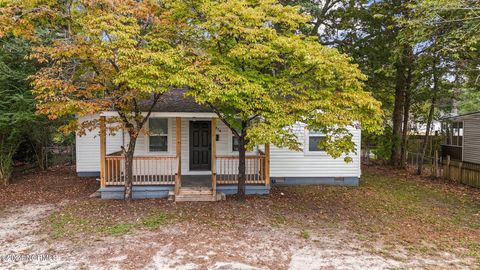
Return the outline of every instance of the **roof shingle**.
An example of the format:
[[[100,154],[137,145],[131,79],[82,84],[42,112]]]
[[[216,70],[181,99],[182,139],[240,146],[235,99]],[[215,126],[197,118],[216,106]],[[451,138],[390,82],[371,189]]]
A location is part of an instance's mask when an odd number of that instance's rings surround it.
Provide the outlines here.
[[[154,107],[152,111],[155,112],[212,112],[212,110],[207,106],[199,104],[195,102],[194,98],[190,97],[185,97],[184,95],[187,91],[187,89],[177,88],[163,94],[159,99],[157,103]],[[140,102],[140,107],[142,111],[147,111],[150,107],[153,99]]]

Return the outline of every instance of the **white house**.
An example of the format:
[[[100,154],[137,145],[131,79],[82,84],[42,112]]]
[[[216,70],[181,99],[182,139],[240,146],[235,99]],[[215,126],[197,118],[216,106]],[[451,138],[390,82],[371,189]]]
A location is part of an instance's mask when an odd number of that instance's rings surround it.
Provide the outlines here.
[[[151,132],[138,138],[134,158],[134,198],[150,198],[174,195],[176,200],[189,200],[187,195],[196,196],[196,200],[216,200],[219,194],[236,194],[238,158],[236,140],[229,129],[221,121],[217,121],[217,115],[208,108],[195,103],[193,99],[184,97],[184,90],[173,90],[163,95],[155,107],[147,123]],[[296,124],[295,133],[305,150],[298,152],[267,145],[258,146],[253,152],[247,153],[246,169],[247,173],[247,194],[268,194],[271,185],[310,185],[323,184],[356,186],[361,173],[359,154],[353,156],[353,162],[347,163],[342,158],[334,159],[318,148],[318,141],[322,139],[322,134],[311,132],[301,124]],[[128,134],[120,131],[115,134],[106,134],[105,129],[90,131],[85,135],[76,137],[77,172],[79,176],[100,176],[101,186],[100,191],[102,198],[123,198],[123,185],[124,169],[123,158],[119,153],[121,146],[128,143]],[[357,153],[360,153],[360,129],[351,127],[350,131],[357,146]],[[94,118],[114,117],[115,112],[105,112],[100,115],[90,116]]]

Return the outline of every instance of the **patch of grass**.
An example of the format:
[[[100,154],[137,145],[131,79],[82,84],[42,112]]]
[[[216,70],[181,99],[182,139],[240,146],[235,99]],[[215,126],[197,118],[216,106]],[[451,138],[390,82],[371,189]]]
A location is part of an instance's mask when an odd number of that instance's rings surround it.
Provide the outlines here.
[[[310,235],[309,231],[308,231],[304,229],[300,231],[300,236],[305,239],[307,240],[310,239],[311,235]]]
[[[57,220],[54,219],[53,216],[50,218],[52,230],[52,236],[55,240],[56,239],[60,238],[65,235],[65,225],[67,222],[65,219]]]
[[[211,203],[196,203],[172,205],[165,201],[135,201],[129,204],[121,201],[109,201],[91,200],[73,203],[56,214],[49,226],[57,238],[93,234],[123,235],[137,228],[155,229],[174,222],[187,222],[193,225],[218,230],[235,232],[250,227],[258,227],[258,224],[268,224],[274,228],[291,229],[301,238],[315,240],[317,236],[326,231],[337,232],[345,228],[365,245],[382,245],[400,247],[410,254],[440,254],[440,252],[449,252],[475,258],[480,262],[480,201],[474,192],[465,192],[463,187],[432,182],[409,175],[404,172],[391,171],[387,168],[365,169],[360,186],[352,188],[331,186],[274,187],[269,197],[249,197],[246,202],[240,203],[230,198],[223,202]],[[397,251],[392,247],[392,255]]]
[[[463,249],[467,249],[467,256],[475,258],[480,262],[480,245],[475,245],[480,227],[480,201],[473,196],[469,196],[461,191],[463,187],[430,182],[407,175],[394,175],[390,172],[386,174],[375,172],[368,172],[364,175],[365,181],[359,190],[350,194],[350,201],[356,203],[354,212],[362,212],[367,218],[364,223],[353,227],[357,233],[365,233],[365,228],[369,228],[368,233],[374,235],[382,235],[382,240],[392,242],[401,241],[410,252],[432,255],[442,251],[458,252]],[[459,237],[466,234],[473,238],[467,243],[462,243]]]
[[[169,219],[169,217],[164,213],[154,213],[144,219],[142,223],[144,227],[151,229],[156,229],[165,224],[168,223]]]
[[[118,236],[126,234],[130,232],[130,230],[135,226],[132,224],[127,224],[122,223],[118,224],[115,224],[115,225],[104,228],[104,232],[111,235],[116,236]]]
[[[48,220],[52,229],[52,237],[55,239],[61,238],[67,236],[70,229],[71,228],[73,228],[73,230],[79,230],[79,227],[88,223],[86,220],[80,219],[75,219],[72,215],[68,214],[57,213],[53,215],[48,219]]]
[[[281,214],[275,214],[273,217],[272,222],[273,220],[274,225],[278,225],[277,226],[281,225],[285,225],[287,223],[287,219],[285,215]]]
[[[167,215],[154,211],[149,207],[142,208],[141,205],[126,206],[119,202],[91,201],[80,201],[68,205],[52,214],[43,225],[43,229],[54,239],[65,238],[79,240],[90,235],[103,235],[105,234],[114,236],[123,235],[130,232],[134,228],[139,227],[156,228],[167,221]]]
[[[464,256],[476,258],[477,261],[480,262],[480,243],[478,242],[476,242],[470,239],[461,239],[460,241],[467,250],[467,252],[463,254]]]

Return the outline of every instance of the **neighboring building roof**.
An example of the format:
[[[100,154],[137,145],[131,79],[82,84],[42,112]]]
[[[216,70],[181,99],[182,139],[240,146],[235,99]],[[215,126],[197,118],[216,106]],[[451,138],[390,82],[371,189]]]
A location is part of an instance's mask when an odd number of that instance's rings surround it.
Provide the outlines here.
[[[441,119],[448,120],[452,120],[466,118],[470,116],[477,116],[475,115],[480,114],[480,111],[476,111],[478,112],[473,112],[460,115],[444,117]]]
[[[164,93],[160,98],[157,103],[154,107],[152,111],[155,112],[212,112],[211,108],[207,106],[199,104],[195,102],[194,98],[190,97],[185,97],[184,95],[187,91],[187,89],[176,88],[178,89],[173,89],[168,92]],[[140,102],[140,106],[142,111],[147,111],[150,107],[152,103],[152,99]]]

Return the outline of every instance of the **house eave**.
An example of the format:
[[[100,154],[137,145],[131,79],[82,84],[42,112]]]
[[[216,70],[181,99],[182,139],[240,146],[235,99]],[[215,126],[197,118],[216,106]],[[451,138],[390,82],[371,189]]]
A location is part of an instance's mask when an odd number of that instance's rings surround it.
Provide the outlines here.
[[[172,117],[191,118],[218,118],[218,114],[211,112],[151,112],[150,118],[151,117]],[[115,117],[119,116],[117,111],[105,111],[101,113],[100,112],[100,116],[111,117]],[[144,112],[141,114],[146,115],[147,113],[148,112]]]

